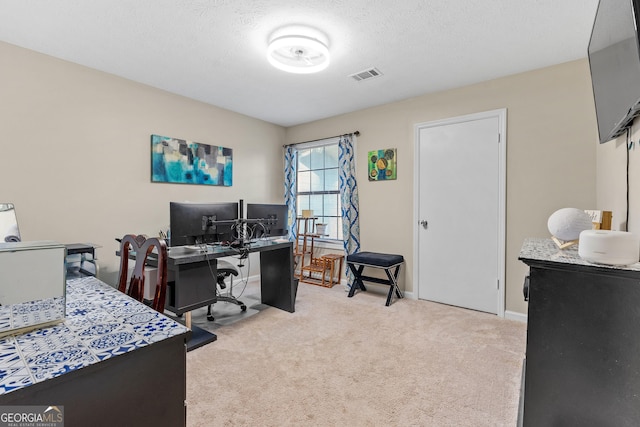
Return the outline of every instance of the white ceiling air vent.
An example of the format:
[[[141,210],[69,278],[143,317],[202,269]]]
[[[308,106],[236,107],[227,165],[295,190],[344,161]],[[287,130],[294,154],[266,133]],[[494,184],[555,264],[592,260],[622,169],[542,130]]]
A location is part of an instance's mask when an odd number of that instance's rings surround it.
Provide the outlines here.
[[[381,76],[383,74],[378,69],[374,67],[351,75],[349,76],[352,78],[356,81],[362,81]]]

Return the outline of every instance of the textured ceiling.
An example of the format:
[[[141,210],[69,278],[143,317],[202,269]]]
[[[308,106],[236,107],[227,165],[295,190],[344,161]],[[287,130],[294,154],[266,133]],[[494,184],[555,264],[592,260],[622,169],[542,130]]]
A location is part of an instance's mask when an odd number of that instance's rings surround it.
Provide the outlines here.
[[[588,42],[598,0],[189,0],[0,0],[0,40],[120,76],[158,88],[284,126],[290,126],[390,102],[586,57]],[[327,34],[332,60],[330,67],[322,73],[311,75],[295,75],[282,72],[269,65],[265,53],[269,36],[278,28],[296,24],[311,26]],[[384,74],[381,78],[355,82],[349,75],[375,66]]]

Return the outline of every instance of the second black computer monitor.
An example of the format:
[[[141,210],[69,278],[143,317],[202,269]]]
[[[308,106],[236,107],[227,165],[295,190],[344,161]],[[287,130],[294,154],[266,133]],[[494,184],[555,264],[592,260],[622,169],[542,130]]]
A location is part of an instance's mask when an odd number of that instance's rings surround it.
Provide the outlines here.
[[[288,207],[283,204],[255,204],[250,203],[246,205],[246,221],[243,217],[243,201],[238,202],[214,203],[170,202],[170,216],[171,246],[178,246],[193,245],[205,243],[230,243],[235,241],[239,238],[238,229],[245,221],[248,234],[244,238],[280,237],[288,235]]]
[[[282,204],[254,204],[248,203],[246,211],[247,226],[251,233],[253,238],[286,236],[288,233],[288,209],[286,205]]]

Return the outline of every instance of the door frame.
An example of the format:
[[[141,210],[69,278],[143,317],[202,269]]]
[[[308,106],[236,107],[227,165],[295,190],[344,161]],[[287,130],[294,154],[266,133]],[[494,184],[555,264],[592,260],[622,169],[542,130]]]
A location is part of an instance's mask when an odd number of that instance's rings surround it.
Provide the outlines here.
[[[498,117],[499,147],[499,154],[498,225],[498,289],[497,314],[500,318],[505,316],[505,299],[506,285],[505,281],[506,233],[506,179],[507,109],[503,108],[482,112],[415,124],[414,129],[414,179],[413,246],[413,281],[416,298],[420,299],[419,248],[419,230],[420,182],[420,131],[423,129],[466,122],[494,117]]]

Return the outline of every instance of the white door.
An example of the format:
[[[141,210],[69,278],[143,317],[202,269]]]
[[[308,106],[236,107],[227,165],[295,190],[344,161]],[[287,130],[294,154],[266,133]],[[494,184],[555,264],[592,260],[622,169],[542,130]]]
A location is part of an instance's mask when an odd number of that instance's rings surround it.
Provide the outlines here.
[[[505,134],[506,110],[498,110],[456,118],[416,125],[417,217],[415,227],[417,238],[417,278],[419,298],[496,314],[504,316],[504,244]]]

